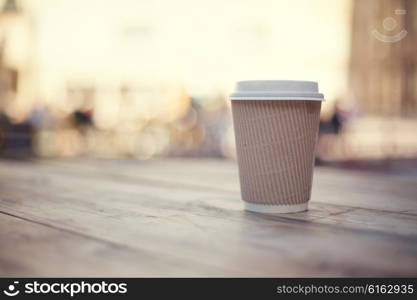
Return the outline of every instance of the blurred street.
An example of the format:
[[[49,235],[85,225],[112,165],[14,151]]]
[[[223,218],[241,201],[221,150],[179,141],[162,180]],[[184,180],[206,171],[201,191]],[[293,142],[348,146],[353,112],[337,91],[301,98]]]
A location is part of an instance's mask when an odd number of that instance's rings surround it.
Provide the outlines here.
[[[396,161],[414,161],[417,157],[417,130],[416,27],[414,20],[417,13],[416,3],[408,0],[361,1],[349,0],[338,1],[320,0],[312,4],[308,1],[298,0],[293,3],[267,0],[197,3],[187,0],[178,0],[175,5],[163,0],[132,1],[65,0],[53,1],[1,0],[0,8],[0,157],[19,159],[71,157],[133,158],[142,160],[165,157],[209,157],[235,159],[234,138],[228,96],[236,80],[269,78],[296,79],[318,81],[326,99],[323,107],[316,163],[331,166],[383,166],[382,170]],[[403,27],[408,33],[397,40],[385,40],[381,37],[397,36]],[[304,20],[280,13],[292,9]],[[216,16],[216,25],[212,21],[210,13]],[[304,52],[306,43],[311,46]]]

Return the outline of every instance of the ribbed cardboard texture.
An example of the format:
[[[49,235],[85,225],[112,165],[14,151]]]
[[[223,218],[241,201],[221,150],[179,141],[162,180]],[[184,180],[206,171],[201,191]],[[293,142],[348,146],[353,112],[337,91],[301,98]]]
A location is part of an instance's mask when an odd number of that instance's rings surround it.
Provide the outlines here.
[[[239,100],[233,100],[232,108],[242,200],[250,203],[268,205],[295,205],[305,203],[310,199],[311,192],[315,149],[317,138],[321,105],[321,101],[307,101],[299,100],[295,101]]]

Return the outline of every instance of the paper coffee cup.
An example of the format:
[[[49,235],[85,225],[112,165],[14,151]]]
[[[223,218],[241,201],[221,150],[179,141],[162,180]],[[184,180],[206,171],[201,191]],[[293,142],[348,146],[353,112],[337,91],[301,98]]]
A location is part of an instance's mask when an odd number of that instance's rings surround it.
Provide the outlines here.
[[[314,155],[318,132],[321,104],[324,99],[323,95],[318,92],[318,83],[308,81],[272,81],[242,81],[237,83],[235,91],[230,97],[232,108],[242,200],[244,201],[246,210],[265,213],[287,213],[307,210],[311,193],[314,162]]]

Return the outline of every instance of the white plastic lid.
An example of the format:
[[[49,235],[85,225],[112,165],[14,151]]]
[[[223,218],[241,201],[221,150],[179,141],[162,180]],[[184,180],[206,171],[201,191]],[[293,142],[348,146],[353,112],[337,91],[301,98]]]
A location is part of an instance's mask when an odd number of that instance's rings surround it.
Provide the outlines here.
[[[237,82],[235,90],[230,96],[230,100],[305,100],[324,101],[324,97],[323,94],[319,93],[317,82],[307,81],[279,80],[252,80],[248,81],[241,81]]]

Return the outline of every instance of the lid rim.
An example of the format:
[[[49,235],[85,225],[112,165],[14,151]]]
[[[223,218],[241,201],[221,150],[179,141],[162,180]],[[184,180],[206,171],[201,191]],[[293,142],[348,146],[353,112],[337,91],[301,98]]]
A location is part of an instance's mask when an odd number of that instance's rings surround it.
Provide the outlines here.
[[[308,80],[286,80],[270,79],[267,79],[263,80],[240,80],[236,82],[239,83],[274,83],[272,82],[281,83],[308,83],[317,84],[317,82],[316,81]]]
[[[273,100],[280,101],[323,101],[321,102],[327,101],[322,97],[274,97],[250,96],[230,96],[228,100],[233,101],[241,100],[245,101],[249,100],[262,101],[270,100],[275,101]]]
[[[289,80],[246,80],[244,81],[238,81],[234,92],[229,97],[230,100],[308,100],[325,101],[323,94],[319,93],[318,87],[318,83],[313,81]]]

